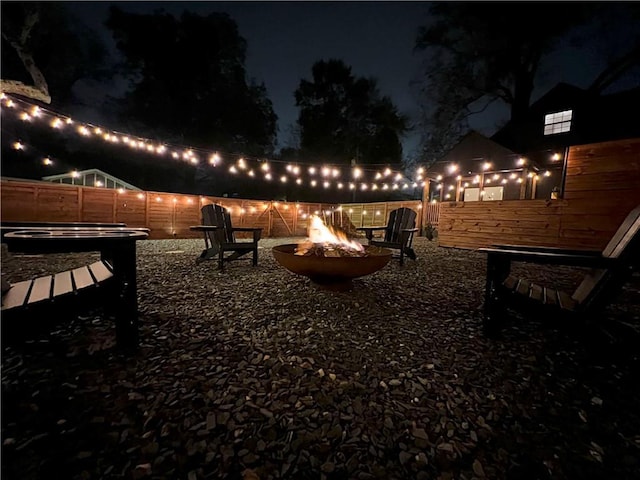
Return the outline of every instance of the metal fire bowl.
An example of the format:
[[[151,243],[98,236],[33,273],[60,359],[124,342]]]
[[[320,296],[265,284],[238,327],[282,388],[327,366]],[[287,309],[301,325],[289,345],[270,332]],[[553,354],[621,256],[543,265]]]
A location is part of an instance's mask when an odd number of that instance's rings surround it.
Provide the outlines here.
[[[292,273],[306,276],[315,284],[324,289],[339,291],[349,290],[352,286],[351,280],[374,273],[384,267],[390,260],[392,256],[391,250],[374,246],[364,246],[368,256],[362,257],[337,257],[299,256],[294,254],[297,244],[286,244],[272,247],[273,255],[277,262]]]

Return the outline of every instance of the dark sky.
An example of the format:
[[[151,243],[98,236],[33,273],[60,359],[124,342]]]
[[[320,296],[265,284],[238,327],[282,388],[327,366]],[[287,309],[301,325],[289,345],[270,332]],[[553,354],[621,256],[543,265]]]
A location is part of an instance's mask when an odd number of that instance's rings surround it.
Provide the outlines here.
[[[237,23],[241,34],[248,42],[246,69],[249,76],[264,82],[279,119],[278,146],[286,146],[290,140],[289,127],[295,122],[298,113],[293,96],[301,78],[310,78],[312,64],[319,59],[337,58],[352,66],[354,75],[377,78],[381,94],[390,96],[401,112],[415,119],[417,110],[411,82],[419,77],[421,56],[413,52],[418,27],[428,21],[428,2],[239,2],[70,2],[73,12],[95,29],[103,33],[104,41],[113,44],[108,31],[101,24],[106,20],[109,4],[116,3],[122,10],[138,13],[151,13],[159,9],[178,15],[187,10],[202,14],[218,11],[227,12]],[[580,87],[587,87],[604,64],[597,46],[583,50],[567,44],[562,50],[548,59],[547,70],[542,72],[542,81],[533,96],[540,95],[561,80]],[[503,108],[494,108],[472,120],[471,127],[488,136],[493,134],[508,112]],[[405,139],[405,157],[417,146],[417,134]]]
[[[427,4],[420,2],[115,2],[124,11],[143,13],[161,9],[177,15],[186,10],[202,14],[224,10],[236,21],[241,35],[247,40],[248,46],[246,67],[249,76],[264,82],[279,119],[278,143],[283,146],[289,142],[289,125],[295,122],[298,113],[293,95],[302,77],[310,80],[312,63],[321,59],[337,58],[345,61],[355,75],[378,78],[381,94],[390,96],[401,112],[414,117],[416,110],[409,83],[417,76],[420,59],[413,51],[417,28],[426,16]],[[109,33],[100,26],[106,17],[110,2],[78,2],[73,4],[73,12],[96,28],[104,31],[104,40],[111,42]],[[409,138],[407,147],[416,142]]]

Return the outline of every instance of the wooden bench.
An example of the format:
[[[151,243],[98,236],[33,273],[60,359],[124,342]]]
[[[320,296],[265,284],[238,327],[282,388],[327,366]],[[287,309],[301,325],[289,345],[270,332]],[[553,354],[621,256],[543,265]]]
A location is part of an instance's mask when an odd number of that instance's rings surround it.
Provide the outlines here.
[[[89,265],[76,268],[53,275],[47,275],[13,284],[4,284],[8,288],[2,292],[2,334],[10,334],[31,329],[33,321],[23,322],[26,313],[31,317],[41,317],[42,323],[52,324],[52,316],[66,315],[76,311],[83,306],[88,306],[97,300],[96,293],[100,290],[102,294],[106,288],[111,288],[111,281],[114,277],[112,266],[107,261],[99,260]],[[56,312],[52,311],[52,307],[56,307]]]

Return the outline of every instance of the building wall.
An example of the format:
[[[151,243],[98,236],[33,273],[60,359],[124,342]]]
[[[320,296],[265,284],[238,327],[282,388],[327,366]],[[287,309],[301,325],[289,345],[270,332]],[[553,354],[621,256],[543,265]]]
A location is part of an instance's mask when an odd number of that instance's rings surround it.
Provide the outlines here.
[[[499,243],[507,244],[553,246],[570,248],[603,249],[627,214],[640,203],[640,138],[570,147],[568,155],[563,199],[557,200],[511,200],[496,202],[446,202],[441,205],[439,224],[439,245],[448,247],[477,248]]]

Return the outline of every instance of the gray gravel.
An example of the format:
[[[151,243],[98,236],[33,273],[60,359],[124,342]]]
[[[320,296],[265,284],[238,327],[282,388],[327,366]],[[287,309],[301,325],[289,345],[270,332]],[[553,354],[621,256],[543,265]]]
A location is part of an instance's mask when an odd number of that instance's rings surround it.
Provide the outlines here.
[[[218,273],[214,261],[196,263],[203,240],[149,240],[138,243],[138,285],[141,332],[141,351],[128,358],[114,348],[113,323],[93,311],[21,346],[3,346],[2,478],[135,478],[354,479],[513,478],[637,478],[640,474],[640,426],[637,343],[611,327],[619,319],[638,325],[640,291],[636,281],[606,313],[601,328],[566,328],[551,319],[525,318],[515,314],[499,338],[485,338],[480,328],[486,257],[478,252],[443,248],[419,236],[414,243],[419,258],[400,267],[397,258],[377,273],[356,280],[350,292],[325,292],[276,264],[270,247],[299,239],[262,239],[257,268],[248,260],[237,260]],[[30,257],[2,253],[2,271],[12,282],[85,264],[98,255],[83,254]],[[566,268],[519,266],[515,272],[572,291],[583,272]]]

